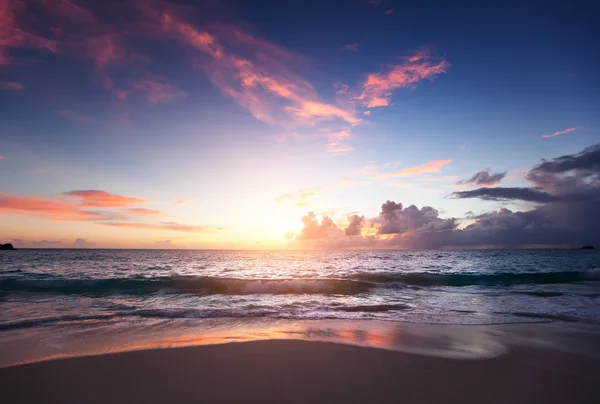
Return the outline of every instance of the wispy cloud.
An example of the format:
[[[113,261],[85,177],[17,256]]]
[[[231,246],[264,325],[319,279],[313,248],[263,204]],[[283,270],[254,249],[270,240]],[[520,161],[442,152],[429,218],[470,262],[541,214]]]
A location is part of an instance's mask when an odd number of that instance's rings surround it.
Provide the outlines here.
[[[79,206],[86,207],[127,207],[148,202],[139,198],[124,196],[113,194],[100,190],[75,190],[61,194],[70,197],[78,198],[80,201]]]
[[[100,216],[94,213],[85,211],[74,205],[66,202],[54,200],[42,197],[29,197],[13,195],[0,195],[0,212],[4,211],[8,211],[32,214],[38,215],[52,220],[65,221],[70,221],[91,220],[100,218]]]
[[[154,230],[171,231],[195,233],[213,233],[223,229],[222,228],[213,226],[204,226],[190,225],[173,222],[161,222],[157,224],[122,222],[102,222],[101,224],[106,226],[140,230]]]
[[[148,217],[163,216],[164,212],[157,210],[136,207],[128,208],[128,206],[146,202],[140,198],[122,196],[102,191],[72,191],[64,193],[58,198],[52,198],[36,196],[27,196],[0,194],[0,214],[24,214],[47,220],[68,222],[87,221],[95,224],[115,227],[148,230],[159,230],[198,233],[214,232],[223,229],[215,226],[204,226],[165,221],[154,223],[144,223],[135,221],[141,218]],[[109,208],[122,208],[112,210]]]
[[[165,82],[149,78],[135,80],[132,86],[134,90],[140,91],[145,94],[147,100],[149,104],[167,103],[173,100],[184,97],[186,93],[170,84]]]
[[[317,195],[317,193],[320,189],[320,187],[314,187],[307,189],[302,189],[296,192],[292,193],[283,194],[276,197],[275,201],[283,205],[291,205],[308,208],[311,208],[310,199]]]
[[[3,89],[17,91],[25,89],[24,85],[18,82],[12,81],[0,81],[0,89]]]
[[[16,62],[10,55],[10,48],[23,48],[43,50],[54,52],[56,51],[56,42],[40,36],[35,33],[21,28],[18,24],[18,17],[26,13],[26,3],[14,0],[0,0],[0,66],[12,64]]]
[[[394,171],[388,172],[380,172],[375,167],[371,166],[366,167],[365,172],[371,177],[377,179],[399,178],[420,175],[428,173],[437,173],[441,172],[442,168],[452,162],[452,160],[434,160],[424,164]]]
[[[395,11],[392,9],[387,9],[385,12],[386,15],[389,15],[393,13]]]
[[[541,137],[544,138],[548,138],[560,136],[565,134],[573,132],[577,130],[577,127],[571,127],[573,128],[568,128],[562,131],[558,131],[551,134],[542,135]]]
[[[127,209],[124,209],[123,212],[130,215],[135,216],[160,216],[164,214],[165,213],[159,210],[158,210],[143,208],[131,208]]]
[[[354,150],[354,147],[350,146],[346,141],[352,137],[349,129],[345,129],[345,130],[334,132],[328,135],[328,142],[325,149],[328,153],[335,155],[344,155],[350,151]]]
[[[357,51],[358,49],[359,44],[358,43],[354,43],[352,44],[348,44],[343,46],[343,49],[351,51]]]
[[[444,60],[434,60],[425,53],[421,52],[406,59],[405,63],[391,66],[383,73],[375,73],[369,74],[362,86],[362,91],[356,98],[361,104],[369,108],[385,106],[389,105],[390,99],[394,90],[402,88],[412,87],[424,79],[431,79],[440,74],[445,73],[450,64]]]
[[[257,119],[272,125],[280,126],[288,131],[304,128],[314,129],[316,125],[327,122],[343,127],[350,127],[361,123],[362,119],[358,117],[353,105],[338,105],[323,100],[309,82],[296,72],[303,58],[274,44],[261,40],[237,28],[226,25],[210,25],[200,28],[193,26],[182,17],[168,10],[161,12],[142,3],[138,3],[146,17],[153,22],[152,34],[174,39],[186,45],[194,61],[195,66],[205,71],[208,77],[222,92],[245,108]]]

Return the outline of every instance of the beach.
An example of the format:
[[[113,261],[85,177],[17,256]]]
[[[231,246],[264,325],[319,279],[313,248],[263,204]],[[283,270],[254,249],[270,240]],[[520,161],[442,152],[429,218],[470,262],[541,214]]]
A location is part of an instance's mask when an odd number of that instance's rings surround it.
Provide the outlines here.
[[[600,361],[564,351],[530,347],[511,347],[507,353],[494,358],[474,360],[455,359],[331,343],[293,340],[260,341],[167,349],[155,349],[45,361],[0,369],[0,387],[3,403],[195,403],[199,402],[220,403],[240,402],[251,403],[338,403],[361,402],[384,403],[428,403],[445,402],[468,403],[597,403],[597,386],[600,381]]]

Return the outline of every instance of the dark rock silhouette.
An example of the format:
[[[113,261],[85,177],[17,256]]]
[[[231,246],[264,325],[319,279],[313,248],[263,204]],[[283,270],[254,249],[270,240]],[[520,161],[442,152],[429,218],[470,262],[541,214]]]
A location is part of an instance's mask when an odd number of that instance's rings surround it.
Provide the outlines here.
[[[594,249],[596,248],[592,245],[587,245],[585,246],[584,246],[580,249],[592,250],[590,249]]]
[[[6,244],[0,244],[0,250],[15,250],[14,246],[12,244],[8,243]]]

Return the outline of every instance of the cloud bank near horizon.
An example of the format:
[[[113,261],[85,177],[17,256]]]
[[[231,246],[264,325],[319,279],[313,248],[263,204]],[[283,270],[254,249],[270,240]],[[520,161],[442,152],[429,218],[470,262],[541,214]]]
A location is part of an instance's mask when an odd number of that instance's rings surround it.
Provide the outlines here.
[[[516,247],[539,246],[574,247],[590,244],[600,244],[600,216],[597,212],[600,201],[600,143],[586,148],[580,153],[544,160],[527,172],[525,178],[531,183],[531,187],[483,187],[472,190],[453,192],[450,197],[461,199],[474,198],[491,201],[517,201],[533,203],[538,205],[527,211],[513,211],[504,207],[478,215],[470,215],[467,219],[473,222],[462,228],[460,218],[441,218],[438,210],[430,206],[418,207],[389,200],[382,204],[379,216],[368,218],[353,214],[345,231],[326,216],[319,221],[312,211],[302,219],[304,227],[293,242],[312,248],[432,248],[455,247]],[[485,170],[465,181],[470,184],[483,184],[494,186],[505,177],[505,173],[491,175]]]

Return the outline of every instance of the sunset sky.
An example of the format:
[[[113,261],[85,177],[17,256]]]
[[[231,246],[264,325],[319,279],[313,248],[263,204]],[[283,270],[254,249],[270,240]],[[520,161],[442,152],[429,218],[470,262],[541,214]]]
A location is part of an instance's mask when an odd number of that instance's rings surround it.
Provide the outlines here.
[[[395,0],[298,1],[0,0],[0,241],[22,247],[209,248],[395,248],[533,246],[573,246],[600,242],[597,207],[600,202],[600,59],[598,9],[590,2],[446,2],[403,2]]]

